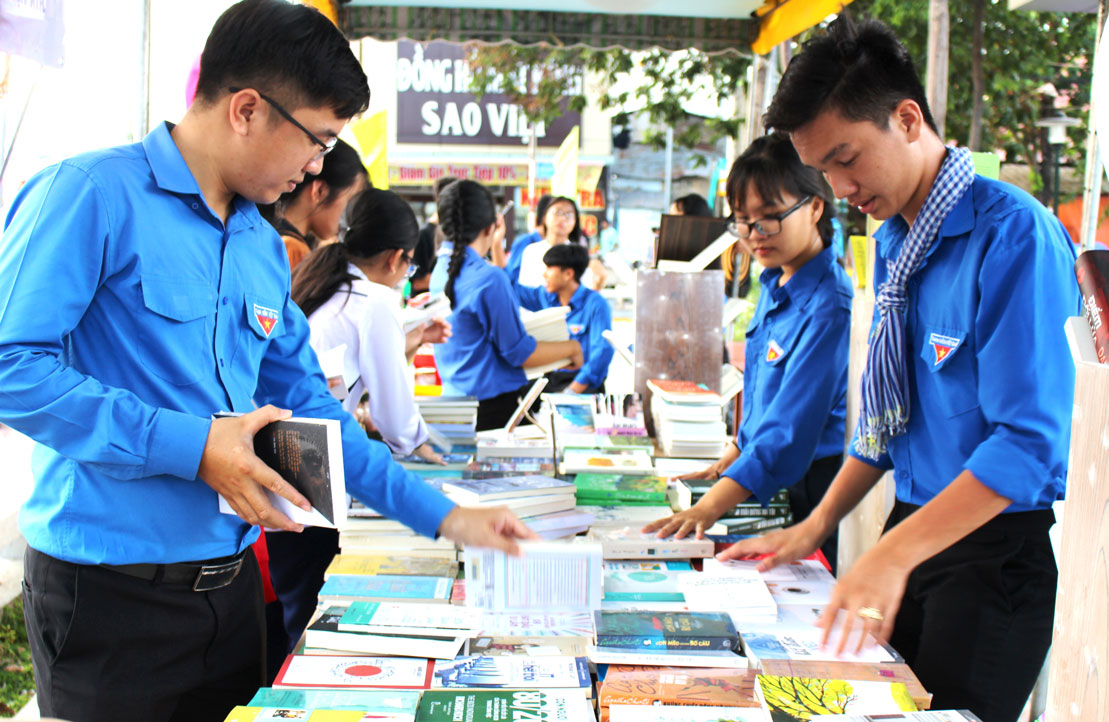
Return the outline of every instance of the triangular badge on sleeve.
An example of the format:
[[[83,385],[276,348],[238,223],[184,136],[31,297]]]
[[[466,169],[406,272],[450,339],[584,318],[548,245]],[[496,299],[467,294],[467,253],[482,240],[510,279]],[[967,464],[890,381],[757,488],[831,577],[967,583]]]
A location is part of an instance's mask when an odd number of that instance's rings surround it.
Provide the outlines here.
[[[278,314],[277,310],[265,307],[255,303],[253,307],[254,314],[256,319],[259,323],[267,338],[272,331],[278,320]]]
[[[929,343],[933,348],[935,352],[935,357],[934,366],[938,366],[952,353],[956,350],[961,342],[961,339],[932,332],[929,338]]]
[[[777,342],[772,339],[769,343],[766,356],[766,363],[773,363],[779,360],[784,354],[782,347]]]

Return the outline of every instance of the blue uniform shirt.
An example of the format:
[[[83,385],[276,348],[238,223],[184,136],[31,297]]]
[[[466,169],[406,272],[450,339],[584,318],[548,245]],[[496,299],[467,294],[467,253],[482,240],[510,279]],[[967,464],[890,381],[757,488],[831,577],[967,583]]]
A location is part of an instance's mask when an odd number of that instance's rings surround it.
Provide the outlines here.
[[[437,367],[443,381],[445,393],[468,395],[484,400],[518,389],[528,381],[521,366],[537,348],[537,341],[525,331],[519,316],[517,299],[503,270],[486,262],[472,248],[467,247],[463,263],[454,284],[455,303],[449,320],[453,329],[449,341],[433,346]]]
[[[567,318],[571,339],[578,341],[581,346],[585,362],[573,380],[589,388],[599,389],[605,381],[614,352],[612,345],[602,336],[603,331],[612,329],[611,311],[607,302],[600,294],[580,284],[569,300],[570,311]],[[543,287],[518,287],[516,291],[522,306],[528,310],[537,311],[561,304],[557,294],[547,292]]]
[[[887,454],[877,461],[860,460],[893,471],[898,500],[919,505],[929,502],[966,468],[984,485],[1013,501],[1006,512],[1047,508],[1064,494],[1075,374],[1063,328],[1066,317],[1080,313],[1079,295],[1073,271],[1074,250],[1063,226],[1037,200],[1010,185],[976,176],[972,186],[947,216],[921,270],[910,279],[905,320],[910,410],[907,433],[890,440]],[[876,235],[875,287],[887,279],[886,259],[896,258],[909,228],[900,216],[888,220]]]
[[[785,285],[779,285],[780,269],[766,269],[760,276],[763,290],[746,335],[743,416],[738,435],[740,455],[724,474],[750,491],[756,500],[767,504],[777,491],[793,485],[802,478],[814,460],[842,454],[845,440],[845,422],[852,290],[849,279],[836,260],[834,248],[828,247],[798,270]]]
[[[506,263],[505,270],[514,288],[518,285],[519,278],[524,249],[534,243],[543,240],[542,235],[536,230],[531,233],[515,238],[510,249],[509,257]]]
[[[34,490],[20,513],[20,527],[30,547],[64,560],[89,564],[164,563],[227,556],[241,551],[258,537],[258,529],[218,509],[217,494],[196,476],[213,414],[223,409],[244,412],[268,403],[293,410],[295,416],[342,419],[347,489],[359,498],[425,534],[434,535],[452,503],[394,463],[385,445],[367,441],[365,433],[330,394],[308,342],[309,327],[299,308],[289,300],[289,264],[280,238],[248,201],[236,197],[226,225],[207,206],[166,125],[158,125],[141,143],[82,155],[46,169],[27,182],[10,209],[0,253],[0,419],[39,442],[33,453]]]

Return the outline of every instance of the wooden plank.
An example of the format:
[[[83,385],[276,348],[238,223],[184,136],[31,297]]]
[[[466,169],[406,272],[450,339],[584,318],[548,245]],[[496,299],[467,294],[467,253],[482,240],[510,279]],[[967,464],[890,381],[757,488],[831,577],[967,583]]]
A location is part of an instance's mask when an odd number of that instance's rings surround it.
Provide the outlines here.
[[[1066,504],[1063,518],[1059,578],[1049,676],[1047,718],[1055,722],[1103,722],[1109,719],[1109,545],[1109,375],[1109,366],[1079,363],[1076,378]]]

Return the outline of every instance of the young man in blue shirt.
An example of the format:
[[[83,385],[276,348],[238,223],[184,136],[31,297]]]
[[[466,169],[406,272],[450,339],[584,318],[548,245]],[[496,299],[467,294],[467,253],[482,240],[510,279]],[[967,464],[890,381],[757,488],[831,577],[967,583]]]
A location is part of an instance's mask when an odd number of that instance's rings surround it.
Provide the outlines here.
[[[369,105],[366,77],[342,33],[316,10],[277,0],[247,0],[228,9],[216,23],[204,49],[196,101],[178,125],[159,124],[141,143],[85,154],[45,169],[26,183],[6,218],[0,261],[0,420],[35,439],[33,491],[19,518],[26,543],[24,606],[42,715],[89,721],[222,719],[233,705],[245,703],[263,681],[263,601],[257,565],[249,548],[262,525],[300,531],[266,499],[268,489],[307,509],[307,501],[252,453],[256,430],[288,415],[341,419],[347,487],[354,495],[424,534],[513,550],[515,538],[530,534],[507,510],[488,512],[459,508],[393,463],[385,445],[371,441],[331,395],[309,344],[308,322],[289,298],[289,270],[281,239],[258,213],[254,202],[270,203],[318,169],[346,122]],[[239,516],[219,513],[217,494],[226,498]],[[220,410],[243,411],[242,417],[211,419]]]
[[[516,290],[521,306],[532,311],[558,306],[568,306],[570,311],[566,319],[571,339],[579,342],[584,360],[582,367],[574,371],[555,371],[548,374],[551,379],[547,389],[551,391],[569,390],[574,393],[599,393],[604,382],[614,353],[612,345],[601,335],[612,328],[611,311],[607,302],[599,293],[582,285],[581,278],[589,264],[589,254],[585,248],[576,244],[562,244],[551,248],[543,255],[545,287],[532,287],[518,286]]]
[[[943,146],[909,56],[884,24],[840,19],[792,60],[766,116],[767,125],[788,132],[803,161],[823,172],[837,196],[885,223],[876,237],[875,285],[878,291],[858,429],[849,456],[817,509],[798,526],[734,545],[724,557],[771,552],[766,568],[808,555],[888,470],[892,469],[898,497],[882,538],[840,579],[822,621],[826,631],[862,628],[892,642],[933,696],[934,708],[968,708],[987,722],[1015,721],[1028,697],[1051,641],[1057,571],[1047,531],[1054,521],[1050,504],[1064,495],[1074,374],[1063,331],[1064,320],[1079,310],[1071,243],[1059,221],[1030,196],[1008,185],[976,176],[967,151]]]

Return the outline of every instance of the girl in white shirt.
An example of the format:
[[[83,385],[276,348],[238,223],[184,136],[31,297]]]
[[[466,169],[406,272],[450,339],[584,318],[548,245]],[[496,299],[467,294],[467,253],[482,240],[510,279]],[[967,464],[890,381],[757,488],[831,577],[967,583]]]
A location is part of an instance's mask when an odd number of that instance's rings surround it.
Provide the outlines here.
[[[568,197],[556,197],[551,199],[544,212],[543,216],[537,220],[537,230],[542,236],[542,240],[525,247],[522,253],[518,278],[514,285],[528,287],[545,286],[544,274],[547,266],[541,261],[546,252],[556,245],[571,243],[582,245],[588,249],[588,244],[583,236],[580,218],[576,203]],[[602,264],[594,259],[581,279],[581,285],[595,289],[599,286],[598,280],[603,281],[605,275]]]
[[[318,248],[296,268],[292,283],[292,297],[309,319],[312,346],[318,355],[345,344],[344,361],[348,385],[357,369],[357,375],[343,405],[353,413],[364,394],[368,394],[369,417],[385,442],[398,455],[414,454],[431,462],[442,462],[428,442],[428,430],[415,404],[408,363],[421,343],[441,343],[450,336],[450,327],[443,319],[434,319],[406,335],[400,318],[401,300],[396,287],[413,273],[412,254],[418,240],[419,226],[409,205],[393,192],[370,188],[357,196],[349,208],[349,226],[336,244]]]

